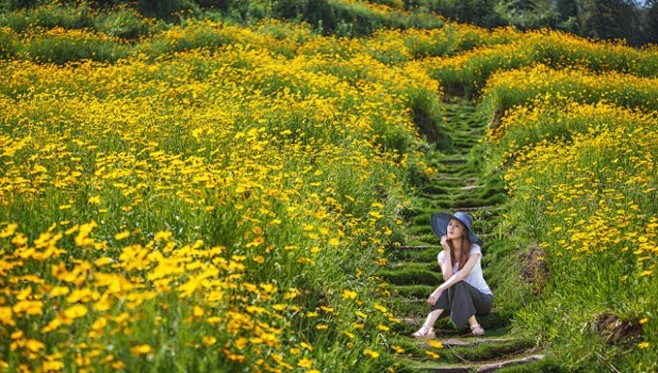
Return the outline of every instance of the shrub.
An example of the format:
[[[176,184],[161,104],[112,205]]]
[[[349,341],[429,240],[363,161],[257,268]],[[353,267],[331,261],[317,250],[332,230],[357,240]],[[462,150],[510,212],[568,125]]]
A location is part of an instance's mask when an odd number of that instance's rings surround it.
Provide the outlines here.
[[[22,51],[28,58],[44,62],[49,62],[60,64],[88,59],[96,61],[101,61],[114,62],[129,55],[129,47],[124,44],[118,39],[114,39],[98,34],[86,31],[78,30],[66,30],[59,28],[55,28],[41,33],[35,32],[28,38],[23,41]]]
[[[90,12],[90,8],[83,6],[78,7],[64,6],[53,4],[49,4],[5,13],[0,16],[0,26],[5,26],[10,28],[19,33],[25,32],[33,28],[44,28],[48,29],[52,28],[75,29],[85,28],[91,26],[92,16]]]
[[[101,12],[95,16],[92,22],[93,28],[98,31],[107,35],[124,39],[132,40],[151,35],[160,30],[163,26],[152,19],[145,18],[135,10],[126,7],[122,7],[108,12]]]

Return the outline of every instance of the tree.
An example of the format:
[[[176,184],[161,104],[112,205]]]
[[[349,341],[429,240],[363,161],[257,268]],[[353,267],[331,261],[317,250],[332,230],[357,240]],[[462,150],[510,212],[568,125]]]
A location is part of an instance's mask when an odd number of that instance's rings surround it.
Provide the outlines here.
[[[658,0],[650,0],[645,3],[644,16],[645,24],[646,26],[647,42],[651,43],[658,44]]]
[[[529,29],[550,28],[558,28],[560,16],[556,3],[552,0],[500,0],[497,4],[495,9],[499,16],[509,24],[523,30]]]
[[[577,0],[556,0],[555,3],[558,15],[558,23],[557,28],[567,32],[578,33],[580,29],[578,24],[579,14],[579,8]]]
[[[638,8],[634,2],[629,0],[581,0],[581,7],[580,21],[581,33],[585,36],[604,39],[626,39],[632,44],[636,44],[641,35],[640,20]]]

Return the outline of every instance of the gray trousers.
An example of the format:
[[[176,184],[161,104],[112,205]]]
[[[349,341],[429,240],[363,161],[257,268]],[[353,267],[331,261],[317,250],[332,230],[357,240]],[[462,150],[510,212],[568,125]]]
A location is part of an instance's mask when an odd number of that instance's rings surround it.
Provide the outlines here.
[[[460,281],[452,286],[446,291],[443,292],[435,304],[430,308],[430,312],[440,309],[444,310],[439,318],[450,316],[455,325],[459,328],[466,326],[470,317],[476,315],[483,315],[490,312],[493,304],[493,295],[483,293],[464,281]]]

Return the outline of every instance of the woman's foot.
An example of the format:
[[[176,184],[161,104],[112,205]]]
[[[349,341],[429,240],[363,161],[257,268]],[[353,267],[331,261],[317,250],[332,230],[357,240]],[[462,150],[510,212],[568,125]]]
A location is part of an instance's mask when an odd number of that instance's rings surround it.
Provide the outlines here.
[[[475,325],[471,325],[471,330],[473,335],[476,336],[481,336],[485,334],[485,330],[478,324],[473,324]]]
[[[426,338],[433,337],[434,333],[433,328],[430,327],[426,325],[423,325],[420,329],[412,334],[412,337],[417,338]]]

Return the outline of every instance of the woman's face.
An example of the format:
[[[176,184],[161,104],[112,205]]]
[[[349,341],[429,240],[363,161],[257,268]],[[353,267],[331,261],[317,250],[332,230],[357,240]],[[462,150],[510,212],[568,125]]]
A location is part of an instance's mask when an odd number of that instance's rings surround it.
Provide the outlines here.
[[[461,222],[455,219],[451,219],[448,223],[447,230],[447,238],[450,239],[457,239],[462,237],[464,232],[465,227],[464,226]]]

